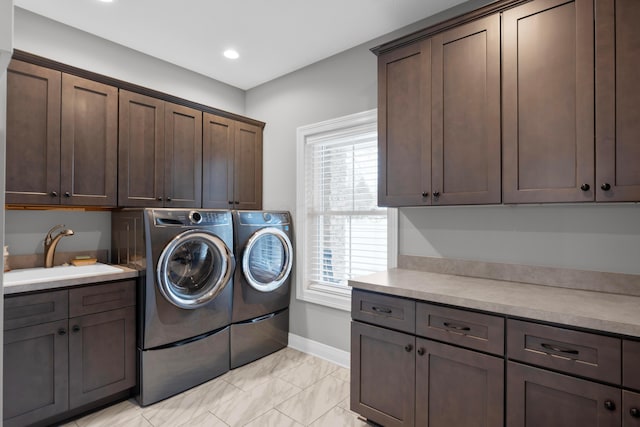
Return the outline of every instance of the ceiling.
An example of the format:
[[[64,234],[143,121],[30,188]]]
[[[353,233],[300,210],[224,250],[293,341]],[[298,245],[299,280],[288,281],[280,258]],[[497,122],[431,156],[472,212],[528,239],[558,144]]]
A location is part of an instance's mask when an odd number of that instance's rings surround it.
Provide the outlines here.
[[[253,87],[405,26],[460,3],[465,0],[187,0],[114,0],[112,4],[95,0],[14,0],[14,5],[30,11],[245,90]],[[240,59],[230,60],[222,55],[223,51],[230,48],[237,49]]]

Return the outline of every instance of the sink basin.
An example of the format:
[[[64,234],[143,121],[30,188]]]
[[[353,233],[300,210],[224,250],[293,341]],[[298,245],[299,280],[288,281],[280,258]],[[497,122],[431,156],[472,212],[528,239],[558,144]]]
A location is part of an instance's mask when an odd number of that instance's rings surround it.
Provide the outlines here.
[[[84,266],[58,266],[51,268],[34,268],[13,270],[4,274],[4,286],[19,285],[77,278],[108,274],[123,273],[122,269],[113,266],[97,263],[96,264]]]

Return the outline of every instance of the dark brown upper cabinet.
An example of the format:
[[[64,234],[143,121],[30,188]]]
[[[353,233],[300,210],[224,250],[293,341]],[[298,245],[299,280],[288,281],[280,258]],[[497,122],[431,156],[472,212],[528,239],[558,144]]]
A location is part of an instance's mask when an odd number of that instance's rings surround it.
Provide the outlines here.
[[[500,16],[495,14],[435,35],[431,42],[432,66],[432,118],[431,205],[453,205],[501,203],[500,71]]]
[[[566,202],[594,201],[594,76],[593,67],[594,55],[593,2],[589,0],[536,0],[503,12],[503,202],[508,203]]]
[[[117,88],[35,65],[13,60],[10,66],[8,75],[7,120],[7,174],[6,203],[33,205],[116,206],[117,116]]]
[[[214,115],[209,113],[205,113],[203,131],[203,208],[230,208],[250,210],[262,208],[262,131],[260,127]]]
[[[193,109],[173,104],[151,97],[121,89],[120,96],[119,160],[118,165],[119,189],[118,194],[119,206],[162,207],[201,207],[202,113]]]
[[[202,194],[202,112],[186,107],[166,102],[165,107],[165,181],[164,186],[166,207],[200,207]]]
[[[378,162],[378,206],[405,206],[430,204],[429,192],[431,191],[431,40],[427,39],[380,55],[378,59]]]
[[[59,204],[60,198],[60,130],[61,108],[61,72],[14,60],[9,65],[7,77],[7,124],[6,165],[6,191],[5,202],[11,204]]]
[[[637,74],[640,67],[640,32],[637,27],[640,20],[640,3],[636,0],[597,0],[596,5],[596,180],[596,201],[640,201],[640,195],[640,100],[640,87]]]
[[[448,205],[501,203],[500,146],[500,17],[496,14],[435,35],[433,37],[381,55],[379,59],[379,205],[387,206]]]
[[[114,87],[62,73],[62,112],[60,190],[61,204],[66,205],[97,206],[117,206],[117,196],[118,90]]]

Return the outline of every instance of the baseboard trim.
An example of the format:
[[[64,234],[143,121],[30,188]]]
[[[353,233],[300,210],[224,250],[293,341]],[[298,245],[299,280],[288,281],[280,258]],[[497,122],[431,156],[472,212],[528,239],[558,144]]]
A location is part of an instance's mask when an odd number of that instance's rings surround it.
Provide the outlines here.
[[[350,363],[350,353],[346,351],[294,334],[290,333],[288,336],[289,342],[288,346],[294,349],[326,360],[349,369]]]

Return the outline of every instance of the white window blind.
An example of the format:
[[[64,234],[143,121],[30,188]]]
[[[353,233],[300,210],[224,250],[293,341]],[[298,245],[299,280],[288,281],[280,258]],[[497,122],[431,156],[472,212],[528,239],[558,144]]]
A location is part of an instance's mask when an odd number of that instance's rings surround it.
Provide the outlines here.
[[[363,123],[361,119],[351,123],[346,120],[328,130],[307,133],[301,142],[303,146],[303,156],[298,157],[303,174],[303,182],[297,182],[304,187],[304,198],[298,207],[303,210],[304,234],[300,243],[304,244],[303,292],[310,291],[349,297],[350,293],[347,281],[351,278],[387,269],[387,209],[377,207],[377,125],[375,120]]]

